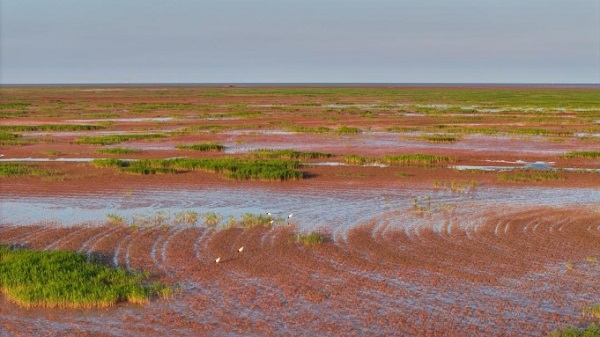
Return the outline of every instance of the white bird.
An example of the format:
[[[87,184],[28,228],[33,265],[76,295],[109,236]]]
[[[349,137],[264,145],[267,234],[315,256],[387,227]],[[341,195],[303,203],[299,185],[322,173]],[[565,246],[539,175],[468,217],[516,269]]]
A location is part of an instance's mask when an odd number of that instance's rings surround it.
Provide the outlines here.
[[[218,257],[215,261],[215,263],[219,263],[221,259],[221,257]]]
[[[275,223],[274,222],[274,220],[272,220],[268,223],[271,224]]]
[[[238,250],[239,254],[240,253],[243,251],[244,247],[245,246],[241,246]]]
[[[265,213],[268,215],[266,216],[272,216],[272,213],[270,212]]]
[[[288,220],[290,218],[292,218],[293,214],[294,213],[290,213],[288,216]]]

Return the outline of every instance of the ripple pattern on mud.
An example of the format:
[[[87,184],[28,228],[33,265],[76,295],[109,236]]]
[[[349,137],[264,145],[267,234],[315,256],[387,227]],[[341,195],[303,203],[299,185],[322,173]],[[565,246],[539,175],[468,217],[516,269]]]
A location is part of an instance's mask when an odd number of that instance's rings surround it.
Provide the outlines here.
[[[367,219],[337,234],[337,240],[314,246],[297,243],[294,226],[279,226],[269,230],[260,228],[216,230],[203,227],[175,226],[139,228],[82,226],[72,229],[58,226],[22,227],[23,233],[17,233],[14,226],[0,226],[0,244],[15,244],[26,238],[32,248],[67,248],[109,257],[107,262],[134,269],[152,271],[158,280],[178,285],[182,291],[169,300],[158,300],[145,307],[123,305],[111,311],[80,313],[68,312],[58,315],[42,310],[28,312],[0,302],[1,330],[28,333],[19,324],[46,329],[49,333],[71,334],[74,325],[90,334],[98,332],[118,336],[177,334],[181,336],[255,334],[314,334],[443,335],[542,335],[559,326],[582,323],[581,309],[593,303],[600,287],[596,281],[600,266],[594,259],[600,250],[600,213],[589,207],[508,207],[478,210],[444,209],[422,212],[411,209],[387,212]],[[223,257],[220,264],[213,263],[216,256]],[[246,247],[241,254],[236,249],[241,246]]]

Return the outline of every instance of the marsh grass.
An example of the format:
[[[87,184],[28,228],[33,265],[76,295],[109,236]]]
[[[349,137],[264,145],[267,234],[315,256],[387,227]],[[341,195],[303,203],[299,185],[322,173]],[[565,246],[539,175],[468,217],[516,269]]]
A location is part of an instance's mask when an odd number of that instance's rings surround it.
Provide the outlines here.
[[[103,154],[138,154],[142,152],[142,151],[138,149],[126,148],[117,147],[115,148],[107,148],[98,150],[97,152]]]
[[[317,134],[326,133],[330,133],[334,131],[331,128],[322,126],[316,127],[296,126],[288,126],[290,127],[286,127],[286,130],[299,133],[313,133]]]
[[[565,158],[586,158],[595,159],[600,158],[600,151],[573,151],[566,153],[562,156]]]
[[[382,162],[390,165],[401,166],[429,166],[439,164],[443,164],[453,162],[457,160],[451,157],[445,156],[425,154],[404,154],[402,155],[387,155],[383,157]]]
[[[307,234],[304,234],[300,233],[296,234],[296,241],[303,244],[308,245],[316,245],[321,244],[327,241],[327,237],[316,231],[314,231]]]
[[[583,311],[584,315],[591,316],[596,318],[600,318],[600,304],[596,304],[584,309]]]
[[[45,124],[41,125],[0,125],[0,131],[26,132],[33,131],[88,131],[102,129],[106,127],[101,125],[77,124]]]
[[[546,181],[561,180],[565,179],[564,175],[558,172],[554,171],[523,170],[516,170],[518,171],[502,172],[498,173],[498,178],[500,181],[521,183],[524,182],[533,182]]]
[[[444,134],[434,134],[432,135],[425,135],[420,137],[420,139],[424,140],[431,143],[453,143],[459,140],[460,136],[456,135]]]
[[[79,144],[104,145],[109,145],[123,142],[133,140],[144,140],[164,138],[166,136],[162,134],[132,134],[130,135],[113,135],[93,137],[83,137],[77,138],[76,143]]]
[[[39,251],[11,248],[4,246],[0,246],[0,290],[8,300],[22,307],[29,308],[35,307],[54,308],[104,308],[113,306],[120,302],[130,302],[140,304],[148,303],[153,296],[169,297],[171,288],[160,284],[144,285],[147,275],[127,271],[120,268],[114,269],[93,261],[88,261],[86,255],[68,251]]]
[[[4,162],[0,164],[0,177],[28,176],[44,177],[48,177],[57,176],[63,174],[59,171],[40,168],[32,165],[19,163],[12,163]]]
[[[346,126],[340,126],[336,131],[336,133],[341,134],[357,134],[362,132],[363,131],[359,128]]]
[[[289,149],[276,150],[272,149],[259,149],[251,152],[256,158],[267,159],[307,159],[328,158],[333,157],[333,154],[318,152],[302,152]]]
[[[227,148],[225,146],[221,144],[211,143],[199,143],[201,144],[187,145],[182,145],[175,147],[178,149],[186,150],[207,151],[223,151]]]
[[[559,330],[553,332],[549,334],[549,337],[595,337],[600,336],[600,324],[593,323],[585,327],[580,328],[574,327],[569,327]]]
[[[218,173],[227,178],[235,180],[264,180],[268,181],[297,180],[303,178],[303,173],[294,169],[300,168],[300,162],[296,161],[277,159],[261,160],[231,157],[225,157],[223,158],[189,159],[184,158],[172,159],[147,159],[136,161],[130,161],[115,159],[97,159],[92,162],[93,165],[101,167],[116,167],[125,172],[135,174],[177,173],[189,171],[201,170]]]

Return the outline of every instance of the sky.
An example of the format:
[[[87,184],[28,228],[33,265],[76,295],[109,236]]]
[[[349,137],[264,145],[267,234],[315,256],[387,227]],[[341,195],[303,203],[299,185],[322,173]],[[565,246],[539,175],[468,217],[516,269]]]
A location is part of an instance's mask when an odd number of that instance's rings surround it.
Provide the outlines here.
[[[49,83],[547,83],[600,83],[600,0],[265,0],[51,0],[0,0],[0,84]]]

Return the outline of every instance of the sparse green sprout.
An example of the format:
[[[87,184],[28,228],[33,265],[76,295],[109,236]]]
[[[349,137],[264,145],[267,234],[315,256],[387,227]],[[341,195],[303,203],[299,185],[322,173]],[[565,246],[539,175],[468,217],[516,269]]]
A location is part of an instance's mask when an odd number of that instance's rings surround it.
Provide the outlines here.
[[[455,161],[455,159],[451,157],[446,156],[423,154],[405,154],[401,155],[387,155],[383,157],[383,162],[390,165],[405,166],[430,166],[430,165],[447,163]]]
[[[176,147],[179,149],[186,150],[207,151],[223,151],[227,148],[224,145],[212,143],[199,143],[201,144],[187,145],[181,145]]]
[[[109,225],[120,226],[125,226],[126,222],[124,218],[116,214],[109,214],[107,215],[106,216],[107,222]]]
[[[597,258],[593,256],[589,256],[587,257],[586,258],[586,262],[590,263],[591,264],[596,264],[597,262]]]
[[[596,318],[600,318],[600,304],[596,304],[584,309],[583,313],[585,314],[583,315],[591,316]]]
[[[565,158],[588,158],[595,159],[600,158],[600,151],[574,151],[566,153],[562,156]]]
[[[453,143],[460,139],[460,137],[456,135],[442,134],[436,134],[432,135],[425,135],[420,138],[424,140],[431,143]]]
[[[271,216],[261,214],[257,215],[249,213],[244,213],[238,223],[240,227],[245,228],[251,228],[262,227],[271,228],[273,219]]]
[[[217,215],[217,214],[213,212],[210,212],[205,215],[205,225],[209,227],[216,227],[219,223],[221,221],[221,217]]]
[[[133,140],[146,140],[163,138],[166,136],[162,134],[131,134],[127,135],[114,135],[91,137],[81,137],[76,140],[77,144],[105,145],[109,145],[123,142]]]
[[[304,244],[309,245],[313,245],[320,244],[324,243],[327,239],[326,237],[318,232],[312,232],[308,234],[297,234],[297,241]]]
[[[519,171],[506,172],[502,172],[498,174],[498,178],[500,181],[515,182],[536,182],[541,181],[562,180],[566,178],[560,172],[552,171],[525,170],[517,170]]]
[[[198,221],[199,215],[197,212],[189,211],[185,211],[187,212],[180,212],[175,214],[174,221],[177,224],[179,224],[196,225],[197,221]]]
[[[335,131],[339,134],[357,134],[362,132],[362,130],[358,128],[354,127],[342,126]]]
[[[314,152],[302,152],[289,149],[276,150],[272,149],[259,149],[251,152],[255,157],[265,159],[307,159],[328,158],[334,156],[330,153]]]
[[[586,327],[582,328],[573,327],[569,327],[550,333],[548,337],[595,337],[600,336],[600,324],[595,324],[593,323]]]
[[[126,148],[117,147],[115,148],[107,148],[98,150],[98,153],[105,154],[138,154],[142,152],[142,151],[138,149]]]

